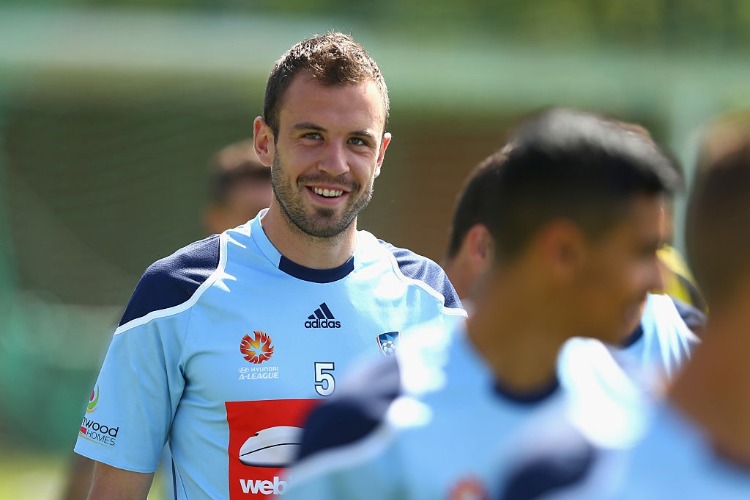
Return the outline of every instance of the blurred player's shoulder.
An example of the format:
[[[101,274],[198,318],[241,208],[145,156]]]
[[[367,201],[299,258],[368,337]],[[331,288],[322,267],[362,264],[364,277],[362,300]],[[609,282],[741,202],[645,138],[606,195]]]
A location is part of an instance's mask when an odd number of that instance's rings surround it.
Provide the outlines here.
[[[693,308],[684,304],[678,305],[674,298],[664,294],[649,293],[640,323],[636,329],[622,345],[624,349],[637,358],[643,366],[649,369],[660,372],[667,377],[672,377],[689,358],[693,349],[700,341],[696,331],[701,331],[706,320],[704,315]]]
[[[750,491],[750,470],[732,462],[715,449],[705,434],[674,407],[664,402],[654,409],[654,414],[644,435],[629,448],[619,449],[597,444],[577,428],[569,427],[554,440],[549,440],[529,453],[521,454],[517,463],[501,479],[498,497],[503,500],[529,500],[539,498],[572,499],[665,499],[698,500],[711,499],[734,500],[747,499]]]
[[[618,494],[620,498],[661,498],[700,499],[713,498],[728,500],[750,498],[750,469],[733,461],[714,448],[711,439],[676,407],[665,402],[659,408],[646,435],[633,449],[626,463],[627,468],[622,477]]]

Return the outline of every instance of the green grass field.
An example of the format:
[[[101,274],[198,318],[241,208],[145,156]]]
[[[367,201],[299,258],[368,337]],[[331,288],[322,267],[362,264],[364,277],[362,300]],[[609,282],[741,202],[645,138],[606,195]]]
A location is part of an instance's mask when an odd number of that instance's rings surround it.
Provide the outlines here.
[[[67,469],[67,458],[62,454],[35,452],[23,450],[10,449],[6,446],[0,446],[0,500],[33,500],[56,499],[60,498]]]
[[[0,500],[60,500],[63,492],[70,464],[71,455],[58,452],[44,452],[22,449],[4,444],[0,441]],[[157,473],[149,500],[163,500],[160,485],[160,478]]]

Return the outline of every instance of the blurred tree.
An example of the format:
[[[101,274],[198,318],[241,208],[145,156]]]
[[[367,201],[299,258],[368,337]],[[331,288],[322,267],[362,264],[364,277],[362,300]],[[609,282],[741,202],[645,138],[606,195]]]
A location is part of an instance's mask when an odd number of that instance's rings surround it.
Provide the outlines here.
[[[750,2],[738,0],[616,0],[605,2],[598,0],[538,0],[532,3],[524,0],[432,0],[428,2],[405,2],[397,0],[381,0],[377,2],[352,2],[348,0],[287,0],[283,1],[257,0],[250,2],[242,0],[35,0],[4,0],[4,5],[47,6],[131,7],[164,10],[202,10],[214,12],[256,13],[296,18],[310,16],[332,19],[347,18],[367,23],[374,28],[412,33],[417,36],[451,37],[463,34],[480,34],[511,42],[560,45],[566,43],[605,43],[630,46],[686,50],[694,48],[715,49],[748,49],[750,26]]]

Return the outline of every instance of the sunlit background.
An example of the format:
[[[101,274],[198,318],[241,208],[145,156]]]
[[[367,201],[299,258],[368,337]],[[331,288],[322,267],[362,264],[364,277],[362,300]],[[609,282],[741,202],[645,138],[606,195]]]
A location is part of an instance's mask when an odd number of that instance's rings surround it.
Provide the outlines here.
[[[124,306],[143,269],[153,261],[202,236],[201,212],[207,200],[208,158],[223,145],[252,135],[252,119],[261,112],[264,83],[273,62],[298,39],[333,29],[352,33],[380,63],[393,99],[390,129],[394,137],[371,204],[361,217],[359,226],[398,246],[405,246],[440,261],[446,242],[450,210],[465,174],[480,160],[501,145],[509,126],[522,115],[550,105],[574,106],[641,123],[681,161],[689,181],[697,136],[710,118],[749,105],[750,2],[739,0],[535,0],[457,0],[352,2],[348,0],[290,1],[230,0],[3,0],[0,10],[0,498],[57,498],[83,411],[101,358]],[[677,198],[675,245],[681,249],[683,196]]]

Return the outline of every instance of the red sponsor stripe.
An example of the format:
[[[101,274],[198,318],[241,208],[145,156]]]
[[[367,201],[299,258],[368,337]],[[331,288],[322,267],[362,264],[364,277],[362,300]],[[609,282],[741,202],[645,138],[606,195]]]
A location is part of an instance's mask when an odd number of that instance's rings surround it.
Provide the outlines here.
[[[290,399],[286,400],[266,400],[254,401],[226,402],[227,420],[229,427],[229,445],[228,449],[229,473],[229,494],[231,500],[248,500],[253,497],[268,498],[268,494],[261,492],[244,491],[244,485],[265,483],[264,491],[279,483],[283,478],[282,473],[283,469],[276,467],[265,467],[245,465],[239,460],[239,454],[242,446],[250,436],[264,429],[277,426],[296,426],[301,427],[308,413],[313,406],[321,401],[320,399]]]
[[[86,434],[87,432],[87,428],[83,426],[80,427],[80,431],[82,434]]]

